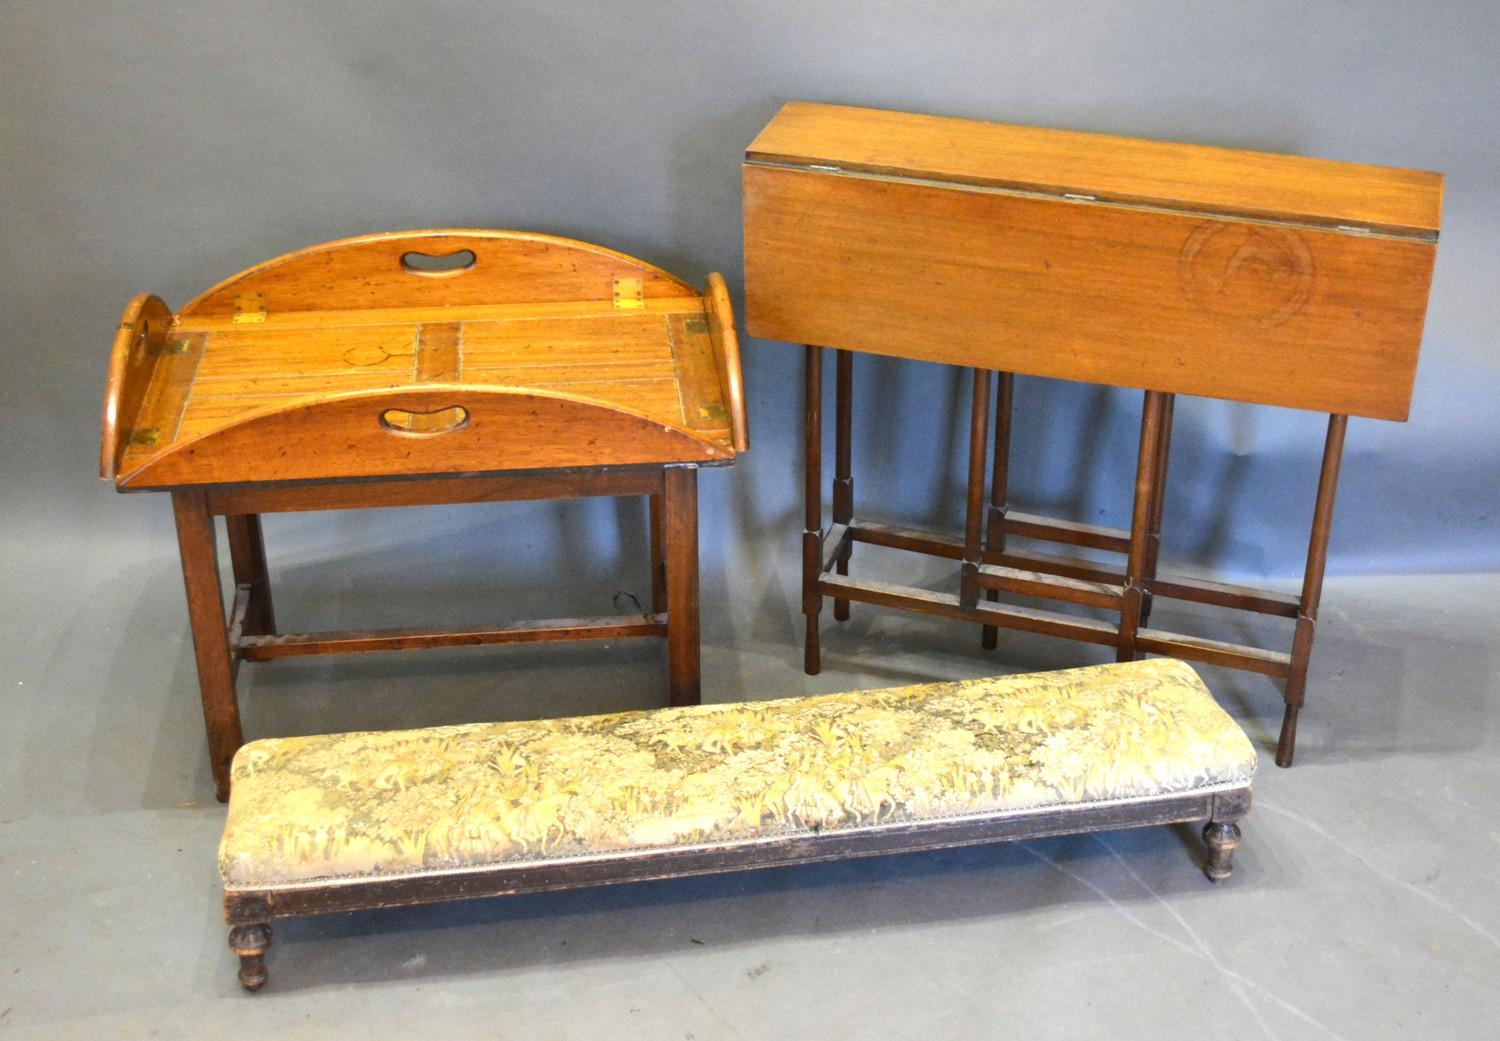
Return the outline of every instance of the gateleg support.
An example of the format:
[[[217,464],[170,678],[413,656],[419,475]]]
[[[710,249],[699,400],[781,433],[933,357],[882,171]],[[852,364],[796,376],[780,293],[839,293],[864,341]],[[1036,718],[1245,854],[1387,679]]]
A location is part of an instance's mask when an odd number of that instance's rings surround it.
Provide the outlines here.
[[[1176,395],[1168,392],[1165,398],[1156,465],[1156,480],[1148,526],[1146,554],[1143,567],[1144,588],[1142,593],[1140,611],[1140,626],[1145,627],[1149,622],[1153,601],[1150,585],[1156,579],[1157,575],[1167,482],[1173,421],[1175,409]]]
[[[997,397],[993,468],[991,478],[990,504],[984,532],[985,556],[1004,552],[1006,544],[1005,524],[1008,499],[1008,478],[1014,391],[1014,374],[1000,371],[997,375]],[[994,649],[998,643],[998,626],[982,626],[981,645],[984,649]],[[999,601],[999,589],[990,588],[985,591],[986,599],[991,602]]]
[[[836,364],[835,413],[835,473],[832,491],[832,521],[836,524],[849,524],[853,516],[852,450],[852,375],[853,353],[847,350],[836,350],[835,355]],[[848,539],[844,544],[835,563],[837,575],[847,575],[854,540]],[[850,606],[848,600],[835,597],[833,603],[833,616],[836,621],[845,621],[849,619]]]
[[[964,545],[961,564],[959,602],[963,610],[974,611],[979,598],[978,571],[983,559],[986,462],[989,426],[991,371],[974,367],[972,371],[972,386]]]
[[[804,653],[804,670],[807,675],[817,675],[821,670],[819,623],[822,601],[818,588],[822,572],[822,474],[821,463],[822,441],[822,348],[807,344],[804,349],[805,383],[805,450],[804,485],[805,507],[803,542],[802,609],[806,617]]]
[[[1133,507],[1117,644],[1117,661],[1133,661],[1137,657],[1136,640],[1142,617],[1149,552],[1151,520],[1159,494],[1159,468],[1163,460],[1162,440],[1169,395],[1156,391],[1146,391],[1144,402]]]
[[[1305,698],[1306,682],[1312,644],[1315,636],[1316,621],[1303,614],[1297,618],[1290,664],[1284,690],[1284,713],[1282,725],[1278,738],[1275,759],[1277,765],[1284,768],[1292,765],[1296,741],[1298,717]]]
[[[1317,614],[1321,596],[1348,417],[1341,414],[1330,415],[1320,473],[1299,612],[1284,695],[1285,709],[1275,757],[1277,765],[1284,768],[1291,766],[1294,758],[1298,717],[1305,698],[1306,680],[1315,633]]]

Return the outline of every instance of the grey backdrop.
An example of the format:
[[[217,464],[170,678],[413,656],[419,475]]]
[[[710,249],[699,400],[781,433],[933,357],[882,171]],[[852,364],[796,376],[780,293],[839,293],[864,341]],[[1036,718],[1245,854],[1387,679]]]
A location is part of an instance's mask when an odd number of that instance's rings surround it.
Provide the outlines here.
[[[245,1002],[232,983],[212,859],[223,811],[213,802],[166,496],[120,496],[94,476],[105,358],[119,311],[134,292],[152,289],[174,305],[249,264],[311,243],[372,230],[458,224],[543,229],[610,244],[698,281],[714,268],[739,283],[739,155],[783,99],[808,98],[1426,167],[1449,175],[1445,225],[1411,423],[1353,422],[1331,565],[1334,573],[1494,569],[1500,564],[1497,367],[1500,105],[1494,81],[1497,2],[1172,2],[690,3],[0,0],[0,1037],[388,1035],[411,1022],[443,1036],[775,1037],[992,1036],[1115,1036],[1486,1037],[1496,1017],[1493,811],[1497,793],[1495,577],[1335,579],[1326,597],[1296,769],[1262,769],[1234,892],[1209,895],[1167,829],[779,872],[280,925],[270,994]],[[703,475],[705,698],[709,703],[1082,664],[1105,650],[1011,633],[986,657],[972,627],[859,608],[845,627],[825,623],[826,672],[801,676],[797,606],[799,366],[792,346],[747,344],[753,449],[736,467]],[[288,628],[453,624],[607,611],[616,590],[644,591],[642,508],[627,502],[277,516],[266,523],[279,621]],[[250,737],[648,708],[662,703],[662,649],[642,643],[309,659],[249,669],[239,679]],[[1281,580],[1300,567],[1323,423],[1316,415],[1181,402],[1165,549],[1185,564]],[[1027,506],[1115,524],[1126,521],[1139,395],[1023,380],[1015,483]],[[859,488],[891,517],[958,528],[962,382],[935,367],[864,363],[859,387],[881,410],[862,419]],[[1281,712],[1278,684],[1210,669],[1212,689],[1268,757]],[[1281,619],[1213,620],[1161,603],[1162,625],[1285,649]],[[899,561],[918,582],[951,582],[951,567]]]
[[[1500,33],[1500,7],[1488,0],[1452,4],[1259,2],[1253,4],[1109,3],[659,3],[260,2],[124,3],[6,0],[0,12],[3,119],[3,452],[5,538],[32,551],[95,539],[153,554],[172,551],[164,497],[121,497],[94,478],[99,404],[112,326],[131,293],[152,289],[173,305],[248,264],[309,244],[366,231],[433,226],[501,226],[556,232],[624,249],[696,281],[718,269],[737,287],[741,264],[738,165],[745,144],[786,98],[822,100],[1437,169],[1448,174],[1443,236],[1411,422],[1353,422],[1330,567],[1334,573],[1495,569],[1500,563],[1500,402],[1497,397],[1500,106],[1489,48]],[[1230,573],[1283,576],[1299,571],[1323,425],[1319,416],[1193,400],[1179,407],[1166,552]],[[926,523],[953,523],[960,503],[959,376],[938,368],[874,361],[860,367],[858,391],[879,405],[861,420],[857,478],[864,511]],[[510,566],[544,576],[564,553],[556,520],[592,536],[574,559],[605,569],[633,556],[640,523],[634,508],[597,503],[450,514],[440,522],[336,515],[279,519],[270,526],[273,557],[296,543],[315,553],[400,544],[419,581],[423,554],[499,545]],[[1017,501],[1080,519],[1125,523],[1139,395],[1027,379],[1018,389]],[[705,566],[764,565],[796,552],[798,353],[786,345],[749,342],[746,355],[754,449],[733,471],[704,474]]]

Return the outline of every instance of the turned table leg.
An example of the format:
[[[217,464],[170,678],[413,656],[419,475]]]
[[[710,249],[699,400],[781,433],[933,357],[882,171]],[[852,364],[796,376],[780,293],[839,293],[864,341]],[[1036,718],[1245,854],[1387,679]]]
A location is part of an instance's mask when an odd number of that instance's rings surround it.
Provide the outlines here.
[[[804,672],[816,676],[822,668],[818,624],[823,599],[817,590],[822,571],[822,489],[821,485],[822,417],[822,349],[814,345],[805,345],[805,518],[802,545],[803,566],[802,609],[806,619],[804,658]]]
[[[172,498],[211,763],[218,801],[228,801],[231,762],[243,739],[233,673],[233,661],[227,639],[213,519],[202,491],[182,490],[172,492]]]
[[[853,517],[852,458],[852,352],[838,349],[835,353],[836,364],[835,411],[835,473],[832,491],[832,520],[834,524],[849,524]],[[836,574],[848,575],[853,539],[847,539],[836,563]],[[849,601],[834,597],[833,616],[836,621],[844,621],[849,619]]]
[[[233,926],[229,932],[229,947],[239,959],[238,979],[242,987],[249,992],[259,991],[269,979],[263,958],[271,943],[272,931],[268,922]]]
[[[1008,481],[1010,446],[1014,393],[1014,375],[1009,372],[999,372],[994,440],[994,453],[989,510],[984,530],[984,551],[986,556],[1002,553],[1006,547],[1005,519],[1008,506]],[[981,646],[986,649],[996,648],[998,640],[998,627],[986,625],[982,627]],[[999,589],[990,588],[985,591],[986,600],[993,603],[999,601]]]
[[[1146,553],[1143,578],[1146,584],[1142,597],[1140,611],[1140,625],[1144,627],[1149,623],[1153,600],[1150,584],[1156,580],[1157,573],[1167,480],[1169,455],[1176,394],[1166,394],[1160,434],[1158,438],[1155,485],[1148,525]]]
[[[960,571],[960,606],[967,611],[975,610],[979,595],[979,569],[983,560],[983,544],[985,501],[986,454],[988,438],[991,371],[975,367],[972,371],[972,384],[968,475],[966,489],[965,535]]]
[[[1117,646],[1117,660],[1123,662],[1137,660],[1136,637],[1140,627],[1147,569],[1150,525],[1158,493],[1159,469],[1164,460],[1161,445],[1169,396],[1161,392],[1147,391],[1145,395],[1130,534]]]
[[[1221,883],[1229,877],[1232,871],[1232,858],[1241,838],[1241,832],[1238,824],[1232,821],[1211,821],[1203,828],[1203,837],[1207,847],[1207,855],[1204,866],[1204,872],[1209,879],[1216,884]]]
[[[669,703],[674,706],[697,705],[701,700],[700,669],[697,466],[669,466],[664,469],[663,511],[665,516],[666,581],[669,675]]]

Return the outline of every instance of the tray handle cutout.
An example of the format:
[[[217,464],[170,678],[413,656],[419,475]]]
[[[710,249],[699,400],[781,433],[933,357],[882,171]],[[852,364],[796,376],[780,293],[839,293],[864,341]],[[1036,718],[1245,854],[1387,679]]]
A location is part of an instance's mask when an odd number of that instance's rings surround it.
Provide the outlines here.
[[[404,437],[433,437],[455,432],[467,427],[470,420],[470,411],[460,405],[423,412],[394,408],[385,410],[379,414],[379,423],[382,429],[391,434]]]
[[[461,249],[445,254],[430,254],[414,250],[403,253],[400,258],[401,266],[406,273],[427,277],[450,277],[462,274],[473,269],[476,263],[476,254],[470,249]]]

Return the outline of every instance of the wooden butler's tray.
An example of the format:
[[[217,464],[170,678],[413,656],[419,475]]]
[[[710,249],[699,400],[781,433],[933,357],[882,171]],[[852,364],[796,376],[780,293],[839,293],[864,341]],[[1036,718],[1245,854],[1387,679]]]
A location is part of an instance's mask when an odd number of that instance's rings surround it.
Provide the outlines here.
[[[705,293],[637,259],[593,245],[546,235],[488,230],[434,230],[371,235],[325,244],[270,260],[219,283],[175,314],[156,295],[142,294],[129,303],[115,337],[103,416],[101,476],[125,490],[271,481],[347,479],[664,463],[725,464],[748,445],[738,350],[728,295],[721,276],[711,274]]]
[[[372,235],[323,244],[279,257],[221,282],[175,314],[154,294],[132,300],[114,340],[104,410],[100,473],[123,491],[170,489],[217,798],[228,798],[230,762],[244,739],[235,687],[239,663],[291,656],[497,644],[660,637],[666,640],[668,701],[679,706],[700,702],[697,469],[728,464],[748,447],[739,357],[730,300],[722,278],[711,274],[704,293],[651,265],[598,246],[549,236],[508,231],[434,230]],[[261,514],[291,511],[600,497],[649,499],[650,611],[596,617],[511,620],[461,629],[410,628],[287,633],[276,625]],[[216,518],[224,517],[235,587],[226,617],[217,548]]]

